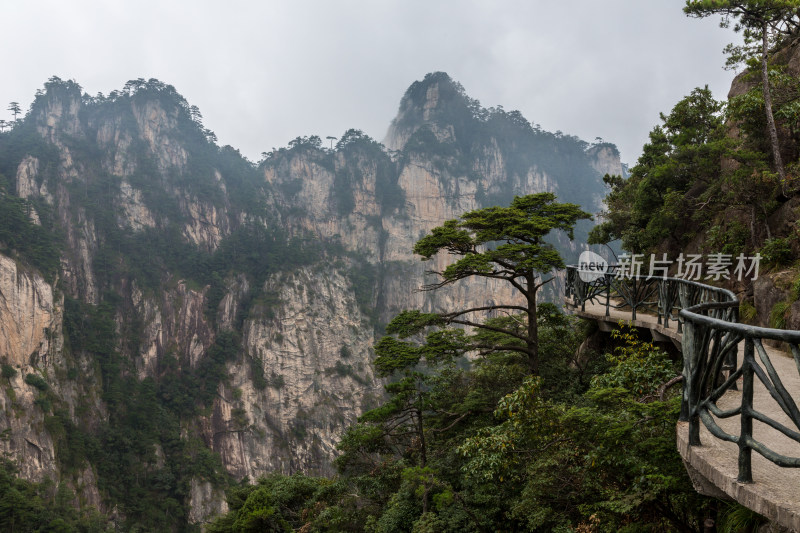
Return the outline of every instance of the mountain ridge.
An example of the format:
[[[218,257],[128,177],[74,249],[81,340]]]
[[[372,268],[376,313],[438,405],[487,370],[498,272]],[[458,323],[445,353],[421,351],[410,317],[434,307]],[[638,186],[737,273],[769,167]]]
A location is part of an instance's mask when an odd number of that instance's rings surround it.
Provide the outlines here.
[[[414,242],[426,231],[461,213],[524,193],[579,189],[585,202],[595,202],[602,190],[600,169],[620,165],[613,148],[537,131],[515,112],[486,111],[486,128],[470,132],[479,122],[471,115],[452,127],[454,138],[439,138],[421,122],[401,149],[387,149],[361,132],[349,129],[332,150],[324,148],[318,136],[300,137],[252,165],[232,147],[217,147],[214,134],[203,127],[200,114],[174,88],[156,80],[135,80],[108,96],[88,97],[75,82],[50,79],[24,119],[0,137],[0,171],[5,177],[0,199],[14,204],[26,231],[44,233],[57,244],[31,249],[19,242],[1,242],[0,254],[7,282],[0,318],[30,340],[0,347],[0,358],[17,372],[0,391],[0,425],[11,431],[0,447],[28,466],[21,474],[29,480],[57,479],[89,504],[107,512],[116,507],[129,522],[151,527],[171,516],[174,523],[197,522],[225,508],[221,490],[234,480],[253,479],[270,471],[328,473],[337,437],[382,391],[370,361],[377,331],[399,309],[440,309],[454,302],[485,302],[514,297],[485,282],[456,288],[436,297],[415,290],[424,282],[426,268],[443,266],[444,258],[426,266],[411,255]],[[524,151],[560,147],[540,169]],[[439,75],[434,82],[453,86],[452,98],[469,98]],[[134,425],[133,412],[147,414],[152,422]],[[576,183],[564,182],[574,155]],[[562,251],[575,255],[579,247],[561,240]]]

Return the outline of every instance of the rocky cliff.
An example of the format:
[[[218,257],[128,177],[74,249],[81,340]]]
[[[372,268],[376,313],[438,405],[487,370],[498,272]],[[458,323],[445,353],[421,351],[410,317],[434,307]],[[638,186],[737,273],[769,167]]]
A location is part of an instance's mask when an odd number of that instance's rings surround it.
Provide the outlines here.
[[[93,505],[145,527],[164,521],[197,522],[225,507],[221,491],[232,481],[278,472],[330,473],[336,439],[383,390],[371,367],[372,345],[383,323],[402,308],[445,309],[459,302],[484,303],[514,297],[502,288],[480,283],[459,285],[437,295],[417,291],[428,267],[410,254],[415,241],[428,230],[471,209],[508,202],[514,195],[548,190],[593,212],[602,191],[601,174],[620,167],[614,145],[589,145],[576,138],[544,132],[515,112],[483,108],[444,73],[435,73],[409,87],[382,146],[359,131],[349,130],[332,150],[323,148],[318,137],[300,137],[253,166],[231,147],[218,147],[196,112],[169,84],[136,79],[108,96],[89,97],[74,83],[51,78],[23,121],[0,137],[0,198],[16,208],[14,223],[36,237],[31,244],[0,241],[0,356],[3,362],[0,421],[3,449],[21,465],[21,476],[34,480],[51,479],[74,490],[77,505]],[[579,249],[561,237],[556,242],[567,255]]]

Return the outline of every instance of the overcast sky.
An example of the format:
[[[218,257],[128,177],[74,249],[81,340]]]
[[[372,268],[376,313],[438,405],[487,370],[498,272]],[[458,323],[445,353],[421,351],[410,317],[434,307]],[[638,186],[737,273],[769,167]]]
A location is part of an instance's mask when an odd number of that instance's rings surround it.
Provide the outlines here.
[[[172,85],[202,112],[205,126],[216,132],[220,144],[231,144],[252,160],[300,135],[340,136],[347,128],[357,128],[381,141],[407,87],[431,71],[446,71],[486,107],[501,105],[508,111],[518,108],[528,120],[550,131],[560,130],[591,142],[598,136],[619,146],[624,162],[634,164],[659,116],[695,87],[708,84],[718,99],[725,98],[734,74],[723,70],[722,48],[738,36],[719,28],[717,19],[695,20],[682,15],[682,0],[247,0],[135,0],[0,0],[2,81],[0,85],[0,118],[10,118],[8,102],[17,101],[27,110],[37,89],[52,75],[77,81],[90,95],[120,89],[129,78],[157,78]]]

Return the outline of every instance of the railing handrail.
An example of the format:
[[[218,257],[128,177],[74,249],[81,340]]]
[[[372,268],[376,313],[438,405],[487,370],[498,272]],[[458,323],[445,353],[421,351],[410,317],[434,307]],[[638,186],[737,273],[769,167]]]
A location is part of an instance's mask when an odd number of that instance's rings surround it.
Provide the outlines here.
[[[604,273],[594,273],[599,276],[593,281],[587,282],[580,279],[578,265],[567,265],[567,296],[572,295],[575,305],[580,305],[584,311],[586,301],[594,301],[600,297],[605,296],[606,317],[610,315],[609,310],[613,308],[618,309],[629,306],[632,310],[632,318],[636,320],[636,312],[641,307],[651,307],[655,304],[659,324],[669,329],[669,320],[678,321],[678,333],[681,329],[680,310],[702,302],[695,301],[697,295],[712,293],[718,297],[712,301],[721,301],[738,302],[737,298],[730,290],[720,287],[716,287],[692,280],[672,277],[647,275],[633,275],[619,276],[617,270],[622,265],[608,264]],[[623,300],[622,304],[611,303],[611,292],[617,282],[617,293]],[[657,291],[658,295],[656,302],[647,299],[653,297]],[[630,281],[631,287],[619,284],[625,281]],[[737,310],[732,310],[732,318],[736,318]],[[684,288],[685,294],[679,289]],[[575,286],[570,286],[571,281]]]
[[[728,332],[739,332],[748,337],[758,338],[793,343],[800,343],[800,331],[760,327],[738,322],[730,322],[700,314],[698,311],[704,311],[712,308],[718,303],[715,302],[711,303],[700,304],[681,310],[679,314],[686,319],[690,319],[694,322]],[[724,304],[728,305],[738,305],[738,301]]]
[[[661,276],[617,276],[618,265],[609,265],[609,270],[590,283],[580,279],[578,265],[568,265],[567,270],[567,296],[572,296],[574,304],[585,310],[585,301],[595,301],[605,297],[606,317],[610,308],[630,307],[634,321],[637,308],[655,306],[659,326],[668,327],[677,310],[678,333],[685,327],[681,344],[684,357],[681,420],[689,422],[689,446],[700,445],[699,426],[701,421],[714,437],[733,442],[739,446],[739,482],[752,482],[751,451],[755,450],[772,462],[784,467],[800,467],[800,457],[789,457],[779,454],[753,438],[752,421],[756,419],[800,443],[800,410],[791,394],[786,390],[761,341],[765,339],[788,342],[800,373],[800,332],[754,326],[738,322],[738,299],[730,290],[687,279]],[[754,378],[758,379],[797,429],[791,429],[753,408]],[[730,390],[736,390],[739,377],[743,380],[741,406],[723,411],[715,403]],[[740,415],[741,425],[738,435],[726,433],[711,415],[719,419]],[[613,290],[623,300],[622,304],[611,304]],[[743,356],[739,364],[738,345],[744,341]],[[648,300],[657,294],[657,301]],[[756,353],[763,366],[758,364]]]
[[[659,276],[655,276],[639,274],[635,276],[624,276],[619,279],[629,279],[634,278],[647,281],[651,280],[662,281],[675,281],[686,285],[704,289],[717,291],[728,296],[730,300],[738,303],[738,299],[733,292],[723,287],[718,287],[706,284],[693,280],[683,278]],[[607,264],[607,271],[601,274],[606,277],[616,277],[616,272],[613,271],[624,265],[614,264]],[[579,265],[570,264],[565,267],[569,270],[573,269],[577,272],[589,272],[585,270],[579,270]]]

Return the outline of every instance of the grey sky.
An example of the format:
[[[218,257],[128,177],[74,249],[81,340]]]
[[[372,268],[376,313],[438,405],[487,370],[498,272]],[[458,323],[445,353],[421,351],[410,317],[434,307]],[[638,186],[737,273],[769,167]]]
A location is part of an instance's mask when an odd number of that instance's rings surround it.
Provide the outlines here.
[[[216,132],[221,144],[231,144],[251,159],[300,135],[340,136],[347,128],[358,128],[381,141],[407,87],[430,71],[445,70],[485,106],[501,105],[507,110],[518,109],[533,123],[592,141],[598,136],[619,146],[624,162],[634,163],[661,111],[666,112],[695,87],[708,84],[718,99],[726,95],[734,73],[723,71],[722,46],[738,37],[718,27],[717,19],[697,20],[684,17],[681,0],[270,0],[266,1],[84,0],[1,0],[0,8],[3,81],[0,85],[0,117],[9,119],[8,102],[17,101],[27,110],[35,92],[52,75],[77,81],[90,95],[120,89],[128,79],[153,77],[172,85],[203,113],[205,126]]]

